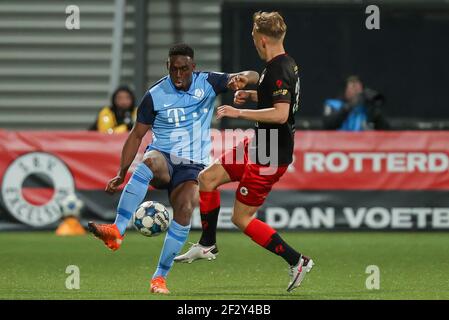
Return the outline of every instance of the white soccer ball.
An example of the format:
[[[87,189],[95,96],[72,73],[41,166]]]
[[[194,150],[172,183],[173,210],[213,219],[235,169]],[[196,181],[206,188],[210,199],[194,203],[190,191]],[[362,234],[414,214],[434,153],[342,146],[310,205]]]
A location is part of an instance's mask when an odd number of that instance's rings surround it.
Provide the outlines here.
[[[60,201],[60,207],[62,215],[64,218],[70,216],[79,217],[80,215],[81,209],[82,209],[84,205],[83,201],[78,198],[74,193],[72,193],[67,196]]]
[[[168,229],[169,223],[169,213],[164,205],[158,202],[152,201],[146,201],[140,205],[136,211],[133,216],[133,224],[138,231],[145,236],[156,236],[164,232]]]

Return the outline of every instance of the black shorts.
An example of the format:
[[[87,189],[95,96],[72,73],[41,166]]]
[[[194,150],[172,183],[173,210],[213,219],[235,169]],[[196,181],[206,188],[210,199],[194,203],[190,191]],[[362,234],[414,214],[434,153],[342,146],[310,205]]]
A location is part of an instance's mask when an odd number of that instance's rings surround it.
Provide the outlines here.
[[[151,150],[155,150],[161,153],[164,157],[166,161],[169,172],[170,178],[170,182],[166,185],[156,187],[159,189],[167,189],[169,194],[179,185],[187,181],[198,181],[198,176],[200,172],[205,168],[204,164],[197,163],[190,160],[184,159],[156,149],[150,145],[146,148],[145,153]]]

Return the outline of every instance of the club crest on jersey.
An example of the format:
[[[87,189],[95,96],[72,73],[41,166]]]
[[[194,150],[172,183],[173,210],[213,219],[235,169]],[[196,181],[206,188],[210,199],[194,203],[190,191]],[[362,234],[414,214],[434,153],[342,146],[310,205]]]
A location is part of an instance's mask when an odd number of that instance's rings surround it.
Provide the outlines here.
[[[244,195],[242,196],[247,196],[248,194],[248,189],[245,187],[241,187],[240,190],[240,194]]]
[[[276,86],[279,88],[281,88],[282,84],[282,80],[277,80],[276,82]]]
[[[194,94],[194,98],[198,100],[201,100],[204,96],[204,90],[200,88],[196,88],[198,89],[195,89]]]

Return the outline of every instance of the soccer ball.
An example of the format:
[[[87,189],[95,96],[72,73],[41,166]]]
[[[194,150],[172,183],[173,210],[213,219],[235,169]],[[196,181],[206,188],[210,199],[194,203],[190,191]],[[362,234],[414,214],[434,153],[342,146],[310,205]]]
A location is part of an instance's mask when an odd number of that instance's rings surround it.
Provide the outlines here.
[[[143,202],[135,212],[133,216],[133,224],[138,231],[145,236],[156,236],[164,232],[168,229],[169,221],[169,214],[165,206],[159,202],[151,201]]]
[[[83,201],[78,198],[73,192],[61,200],[60,203],[60,207],[63,218],[70,216],[77,217],[81,216],[80,215],[81,209],[82,209],[84,205]]]

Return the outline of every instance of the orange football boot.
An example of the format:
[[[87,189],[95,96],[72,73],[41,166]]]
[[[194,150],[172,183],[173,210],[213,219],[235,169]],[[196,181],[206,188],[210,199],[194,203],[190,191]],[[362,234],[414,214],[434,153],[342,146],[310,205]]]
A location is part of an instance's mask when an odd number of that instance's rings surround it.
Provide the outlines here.
[[[150,292],[153,293],[165,294],[169,294],[170,292],[167,288],[165,278],[161,276],[156,277],[151,280],[151,285]]]
[[[103,241],[106,246],[113,251],[115,251],[119,249],[121,245],[123,238],[120,233],[116,225],[114,224],[99,224],[92,222],[88,222],[88,230],[95,235],[94,236]]]

